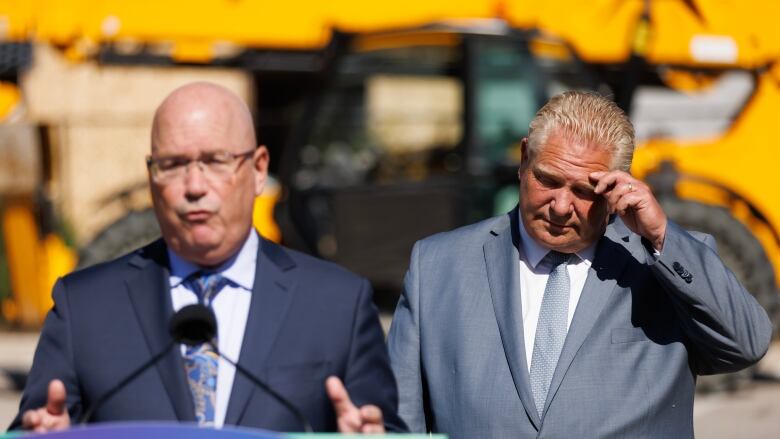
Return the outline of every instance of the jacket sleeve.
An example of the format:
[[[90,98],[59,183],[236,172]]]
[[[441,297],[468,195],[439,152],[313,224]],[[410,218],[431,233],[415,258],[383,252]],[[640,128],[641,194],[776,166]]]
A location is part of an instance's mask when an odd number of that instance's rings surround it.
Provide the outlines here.
[[[648,255],[653,273],[669,296],[695,354],[694,366],[698,374],[712,374],[736,371],[755,363],[766,353],[772,335],[772,326],[766,312],[725,265],[718,256],[714,239],[708,235],[699,240],[669,220],[662,253],[658,256]]]
[[[16,429],[21,428],[21,420],[25,411],[42,407],[46,405],[49,382],[54,379],[61,379],[65,385],[67,396],[66,403],[72,422],[80,415],[82,405],[79,389],[79,385],[74,366],[69,310],[65,282],[60,278],[56,283],[53,290],[54,305],[47,315],[36,349],[32,366],[23,393],[18,414],[12,422],[9,429]]]
[[[370,283],[364,279],[361,284],[359,297],[354,320],[352,338],[349,355],[349,360],[344,379],[344,383],[354,404],[359,407],[366,404],[373,404],[381,408],[386,429],[392,432],[406,432],[407,428],[398,415],[398,397],[396,385],[390,365],[383,333],[376,308],[373,303]]]
[[[399,414],[413,433],[423,433],[427,431],[424,406],[424,395],[421,357],[420,353],[419,276],[420,243],[417,242],[412,252],[410,267],[405,277],[403,292],[397,305],[388,338],[388,345],[391,363],[398,384],[399,396]]]

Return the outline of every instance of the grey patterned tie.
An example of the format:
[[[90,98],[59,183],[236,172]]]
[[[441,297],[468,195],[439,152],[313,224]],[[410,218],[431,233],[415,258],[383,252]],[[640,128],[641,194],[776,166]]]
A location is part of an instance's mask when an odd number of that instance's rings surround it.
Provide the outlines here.
[[[549,388],[567,333],[568,308],[570,289],[570,281],[566,266],[572,255],[551,250],[545,258],[551,263],[552,267],[544,292],[534,342],[530,372],[531,388],[537,410],[541,418]]]

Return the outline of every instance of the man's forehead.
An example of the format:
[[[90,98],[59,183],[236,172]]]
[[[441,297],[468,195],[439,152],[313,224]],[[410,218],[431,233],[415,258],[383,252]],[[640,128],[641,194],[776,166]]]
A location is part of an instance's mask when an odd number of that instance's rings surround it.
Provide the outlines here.
[[[206,109],[196,108],[189,110],[185,109],[179,114],[162,115],[156,122],[152,130],[151,142],[153,152],[165,150],[181,151],[185,153],[240,149],[242,151],[254,145],[254,133],[251,118],[247,121],[216,109]]]
[[[169,137],[183,138],[196,137],[233,138],[232,142],[247,139],[254,145],[254,125],[252,117],[247,106],[236,94],[221,86],[209,83],[194,83],[182,87],[172,92],[160,105],[155,113],[152,129],[153,151],[157,143],[164,142]]]
[[[599,143],[595,141],[571,134],[565,132],[553,131],[539,146],[529,158],[534,162],[541,160],[552,162],[556,160],[563,160],[582,161],[583,163],[594,162],[603,162],[605,158],[611,164],[613,152],[613,148]]]
[[[595,187],[595,183],[591,181],[589,175],[591,171],[584,168],[582,173],[573,173],[566,169],[541,162],[537,162],[531,165],[532,172],[538,175],[562,179],[563,180],[571,180],[572,183],[582,186],[586,186],[591,188]]]

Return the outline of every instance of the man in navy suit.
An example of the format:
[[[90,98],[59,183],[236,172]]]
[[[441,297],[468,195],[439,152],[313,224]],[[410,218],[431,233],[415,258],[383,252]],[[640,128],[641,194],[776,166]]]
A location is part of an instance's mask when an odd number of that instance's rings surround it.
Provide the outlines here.
[[[173,312],[203,299],[205,288],[218,322],[218,350],[252,372],[299,409],[317,431],[376,432],[405,429],[397,414],[397,392],[368,282],[338,267],[284,248],[260,237],[252,226],[253,202],[266,183],[269,154],[264,146],[256,147],[252,118],[244,102],[224,88],[209,83],[195,83],[179,88],[166,98],[155,114],[151,139],[151,154],[147,159],[153,204],[163,238],[119,259],[70,274],[57,282],[53,294],[55,305],[47,317],[16,419],[10,427],[42,432],[66,428],[106,392],[172,342],[166,326]],[[154,365],[96,408],[92,421],[166,420],[195,422],[218,427],[228,424],[287,431],[299,430],[303,427],[294,414],[216,355],[196,353],[183,346],[174,346]],[[219,281],[204,287],[206,275]],[[197,385],[197,376],[207,378]]]

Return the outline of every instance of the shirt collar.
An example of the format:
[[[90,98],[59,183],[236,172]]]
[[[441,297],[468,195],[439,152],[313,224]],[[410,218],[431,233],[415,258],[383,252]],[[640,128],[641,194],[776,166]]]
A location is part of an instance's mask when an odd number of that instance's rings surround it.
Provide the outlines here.
[[[522,218],[519,218],[518,224],[521,240],[522,253],[524,253],[526,261],[530,264],[533,269],[536,269],[538,265],[544,258],[550,250],[538,244],[527,232],[523,223]],[[580,251],[575,253],[577,257],[588,265],[591,265],[594,257],[597,243],[594,243]]]
[[[257,233],[253,229],[239,251],[213,271],[220,274],[227,279],[233,284],[250,291],[253,289],[259,240]],[[169,258],[171,269],[169,280],[171,289],[178,286],[189,276],[202,268],[186,260],[181,257],[168,246],[167,250]]]

